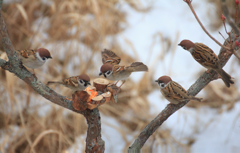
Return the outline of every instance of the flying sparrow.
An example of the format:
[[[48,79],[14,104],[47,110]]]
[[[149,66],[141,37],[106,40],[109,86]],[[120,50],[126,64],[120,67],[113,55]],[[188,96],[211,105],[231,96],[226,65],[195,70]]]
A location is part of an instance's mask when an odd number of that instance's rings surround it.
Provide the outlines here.
[[[90,79],[88,75],[84,74],[80,74],[82,75],[70,77],[65,79],[62,80],[64,81],[56,81],[58,82],[53,81],[49,81],[47,84],[47,85],[52,84],[59,84],[71,89],[71,90],[76,91],[81,91],[85,89],[88,85],[92,85],[90,83]]]
[[[231,80],[231,76],[224,71],[221,66],[219,62],[219,60],[216,54],[207,46],[201,43],[194,43],[189,40],[182,40],[178,45],[182,47],[186,50],[190,52],[194,59],[199,63],[206,68],[210,70],[211,69],[215,70],[221,77],[227,87],[230,87],[230,84],[234,84],[235,83]]]
[[[49,51],[47,49],[43,48],[40,48],[36,50],[28,49],[30,50],[16,50],[18,57],[23,64],[27,67],[33,69],[37,68],[41,66],[45,63],[47,59],[52,58]]]
[[[123,81],[119,88],[124,84],[126,79],[130,76],[132,72],[144,71],[148,71],[148,67],[142,63],[140,62],[134,62],[129,66],[125,66],[113,65],[108,63],[104,64],[101,66],[99,76],[102,75],[104,75],[104,77],[110,80],[117,81],[117,80],[121,80]]]
[[[121,59],[121,58],[117,56],[114,52],[110,51],[111,50],[103,49],[105,50],[101,52],[102,56],[102,60],[103,64],[104,64],[108,63],[113,65],[118,64],[120,63]]]
[[[157,82],[160,87],[160,90],[162,94],[170,103],[177,104],[183,101],[188,100],[193,100],[201,102],[202,98],[198,98],[193,96],[188,95],[187,91],[180,85],[176,82],[172,81],[172,79],[168,76],[161,76],[158,80],[154,81]]]

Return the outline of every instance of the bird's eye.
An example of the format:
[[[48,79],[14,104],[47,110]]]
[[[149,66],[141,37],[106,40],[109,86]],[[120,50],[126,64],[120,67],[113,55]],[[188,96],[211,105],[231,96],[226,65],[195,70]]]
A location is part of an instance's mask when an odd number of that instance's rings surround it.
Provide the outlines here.
[[[82,80],[80,80],[80,83],[83,84],[85,82]]]
[[[46,60],[46,57],[42,57],[42,60]]]
[[[163,83],[159,83],[159,86],[162,88],[166,87],[165,86],[165,84]]]
[[[108,75],[112,72],[110,70],[105,73]]]

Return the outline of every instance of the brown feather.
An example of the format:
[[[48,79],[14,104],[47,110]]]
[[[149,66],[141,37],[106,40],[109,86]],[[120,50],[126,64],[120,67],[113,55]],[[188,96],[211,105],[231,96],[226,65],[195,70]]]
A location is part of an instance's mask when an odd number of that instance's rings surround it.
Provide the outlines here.
[[[212,49],[205,45],[201,43],[194,43],[189,40],[182,40],[180,44],[178,44],[184,48],[184,49],[189,51],[195,60],[203,66],[208,69],[212,69],[216,71],[221,75],[222,79],[227,87],[230,87],[230,84],[234,84],[235,83],[231,80],[231,76],[224,71],[221,67],[220,62],[219,64],[219,59],[216,54],[212,51]]]
[[[187,100],[193,100],[200,101],[203,99],[191,96],[189,96],[186,90],[179,84],[177,82],[171,81],[165,88],[161,90],[161,93],[165,96],[167,100],[174,104],[178,104],[180,102]]]
[[[141,62],[135,62],[131,64],[128,68],[128,70],[133,72],[144,71],[148,71],[148,67]]]
[[[207,68],[218,68],[219,62],[219,60],[216,54],[207,46],[201,43],[195,43],[194,51],[191,53],[195,60],[203,66]]]
[[[16,50],[17,54],[19,55],[19,53],[22,57],[26,58],[32,55],[33,56],[35,56],[36,50],[30,49],[27,49],[23,50]]]
[[[218,72],[226,86],[229,87],[230,87],[230,84],[234,84],[234,81],[231,80],[231,76],[227,73],[221,68],[216,70]]]
[[[115,54],[115,53],[110,50],[104,49],[105,50],[101,52],[102,56],[102,60],[103,64],[104,64],[108,63],[113,65],[118,64],[120,63],[121,59],[120,57]]]

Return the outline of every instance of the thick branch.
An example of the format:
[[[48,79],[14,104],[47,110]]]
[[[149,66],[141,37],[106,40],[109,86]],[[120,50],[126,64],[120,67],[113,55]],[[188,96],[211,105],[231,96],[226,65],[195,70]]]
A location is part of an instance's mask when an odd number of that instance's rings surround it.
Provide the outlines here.
[[[9,38],[7,31],[7,28],[5,23],[1,12],[0,13],[0,30],[3,47],[5,51],[6,52],[9,59],[9,62],[14,64],[12,65],[14,66],[18,66],[20,62],[15,51],[10,39]],[[1,9],[2,0],[0,0],[0,7]]]
[[[100,115],[97,107],[93,110],[86,109],[85,111],[78,111],[73,108],[71,99],[68,98],[57,93],[44,84],[40,81],[25,68],[20,62],[15,51],[10,39],[9,39],[7,31],[7,28],[1,13],[0,11],[0,31],[2,42],[4,49],[7,54],[9,60],[8,62],[4,61],[6,60],[0,59],[0,67],[14,74],[28,84],[33,89],[39,94],[50,101],[58,105],[73,111],[84,115],[86,119],[89,126],[87,135],[88,135],[86,142],[86,152],[93,152],[97,151],[100,152],[104,152],[104,142],[101,138],[101,126]],[[2,1],[3,0],[0,0],[0,10],[2,6]],[[97,150],[92,150],[90,149],[95,149]],[[92,144],[87,144],[90,143]]]
[[[86,144],[85,152],[88,153],[96,152],[97,153],[103,153],[105,149],[105,143],[101,138],[101,124],[99,110],[96,108],[92,110],[87,109],[86,111],[87,111],[85,115],[84,115],[87,121],[88,127],[87,133]],[[97,127],[96,125],[97,123]]]
[[[0,67],[4,66],[6,63],[6,61],[0,58]]]
[[[178,105],[170,104],[168,104],[166,108],[153,120],[147,125],[134,142],[129,148],[128,153],[136,153],[140,152],[141,149],[149,137],[155,132],[157,128],[162,125],[162,123],[166,120],[175,112],[181,108],[189,102],[187,101],[185,102],[179,103]],[[203,75],[198,78],[198,79],[188,90],[189,95],[195,96],[197,94],[210,82],[213,80],[217,79],[218,76],[216,72],[212,70],[211,69],[210,74],[205,72]],[[221,64],[221,66],[224,66],[231,56],[233,54],[229,51],[227,51],[223,48],[221,48],[220,52],[218,57],[219,57]],[[223,45],[226,45],[226,41],[225,44]]]

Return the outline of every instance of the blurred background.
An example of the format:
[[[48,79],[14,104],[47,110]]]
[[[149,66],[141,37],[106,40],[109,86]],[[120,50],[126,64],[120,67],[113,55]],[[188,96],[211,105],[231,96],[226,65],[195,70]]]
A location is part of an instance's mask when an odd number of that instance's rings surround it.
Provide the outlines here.
[[[101,51],[105,48],[112,50],[122,58],[121,65],[129,65],[135,61],[140,61],[149,66],[149,73],[133,73],[123,86],[119,96],[118,103],[109,103],[99,107],[102,124],[102,136],[105,143],[105,152],[126,152],[129,147],[140,133],[142,129],[164,109],[168,103],[162,96],[157,85],[154,80],[163,75],[168,75],[187,90],[206,69],[197,63],[190,54],[177,45],[181,40],[186,39],[206,44],[218,55],[220,47],[206,35],[198,24],[186,3],[181,0],[173,0],[169,1],[163,0],[154,1],[146,0],[116,0],[104,1],[90,0],[86,1],[70,0],[5,0],[2,7],[2,14],[7,25],[9,36],[16,50],[44,47],[51,52],[53,59],[48,61],[44,66],[35,70],[37,77],[44,83],[50,80],[60,80],[67,77],[87,73],[93,79],[97,78],[101,64]],[[79,153],[84,152],[87,126],[83,116],[53,104],[36,93],[20,79],[8,72],[0,69],[0,153],[28,153],[33,146],[36,153],[50,152],[71,153]],[[223,69],[235,78],[235,84],[228,89],[220,79],[212,82],[199,93],[198,97],[204,98],[203,103],[191,102],[171,116],[148,140],[144,146],[141,152],[191,152],[195,153],[210,152],[216,152],[220,153],[240,151],[240,100],[239,61],[233,55]],[[192,5],[206,29],[222,44],[225,40],[218,34],[219,30],[226,39],[227,37],[220,19],[221,13],[220,0],[207,0],[199,1],[193,0]],[[71,96],[72,92],[67,88],[60,86],[50,86],[57,92],[66,96]],[[234,18],[235,10],[235,0],[228,0],[230,15]],[[1,46],[0,57],[6,59],[6,54]],[[227,26],[229,32],[231,27]]]

